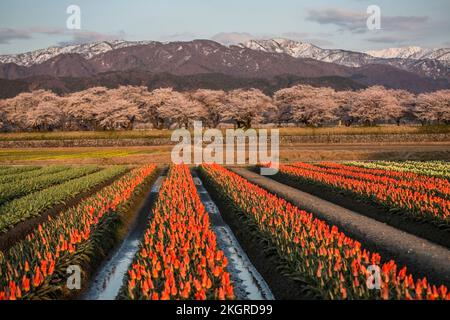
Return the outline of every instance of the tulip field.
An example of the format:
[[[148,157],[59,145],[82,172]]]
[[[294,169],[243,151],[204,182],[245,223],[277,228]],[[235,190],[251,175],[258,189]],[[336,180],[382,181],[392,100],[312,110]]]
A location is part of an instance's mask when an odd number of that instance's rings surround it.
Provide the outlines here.
[[[425,175],[409,171],[397,171],[351,166],[334,163],[321,163],[317,164],[301,163],[280,166],[280,174],[290,178],[347,192],[356,196],[361,197],[392,209],[403,210],[407,215],[436,224],[450,226],[450,183],[448,179]]]
[[[97,193],[85,199],[78,205],[60,213],[58,217],[47,221],[39,225],[34,232],[28,235],[25,241],[21,241],[7,251],[0,255],[0,299],[45,299],[62,297],[66,294],[64,272],[67,266],[77,263],[88,266],[94,255],[103,249],[104,242],[111,238],[107,234],[121,207],[128,203],[141,184],[155,171],[156,166],[150,165],[145,167],[134,169]],[[117,173],[124,168],[113,168],[107,170],[112,175]]]
[[[203,164],[197,167],[185,165],[92,165],[0,166],[0,242],[0,300],[37,299],[85,299],[91,290],[103,290],[116,299],[127,300],[235,300],[246,296],[245,275],[232,252],[247,257],[254,277],[262,281],[255,287],[264,287],[269,294],[256,296],[293,299],[312,298],[336,300],[450,300],[450,269],[422,265],[427,259],[426,252],[416,260],[408,259],[408,253],[393,255],[381,245],[412,240],[407,237],[375,245],[359,233],[353,233],[356,223],[343,230],[315,210],[305,210],[300,203],[290,201],[287,193],[270,191],[263,183],[277,183],[278,188],[289,186],[291,196],[310,186],[323,190],[324,196],[318,195],[315,201],[324,201],[325,194],[337,193],[342,199],[377,206],[387,215],[401,215],[405,221],[427,231],[429,227],[444,235],[450,231],[450,165],[444,162],[330,162],[281,164],[277,176],[253,179],[257,170],[240,168],[254,175],[244,175],[234,168],[213,164]],[[450,257],[450,248],[436,243],[419,233],[418,240],[439,253],[438,260]],[[80,287],[73,289],[68,286],[68,273],[74,265],[81,269]],[[227,241],[219,231],[223,223],[233,234],[233,241]],[[126,261],[123,265],[110,266],[107,261]],[[211,210],[211,201],[217,205],[217,212]],[[364,216],[363,209],[351,214]],[[388,235],[403,231],[389,229]],[[202,193],[210,194],[209,203]],[[378,275],[373,277],[373,268],[377,269]],[[105,278],[103,272],[111,272]],[[105,281],[93,287],[97,281]]]
[[[382,263],[382,257],[377,253],[372,253],[362,247],[361,243],[357,242],[327,223],[315,218],[313,214],[300,210],[283,200],[222,167],[215,165],[204,165],[202,169],[209,180],[217,187],[224,198],[232,203],[245,214],[249,216],[260,232],[264,234],[283,256],[294,273],[321,290],[324,297],[333,299],[450,299],[450,294],[445,286],[438,286],[427,283],[426,278],[416,279],[408,272],[406,267],[399,267],[393,260]],[[366,284],[367,280],[367,269],[368,265],[380,265],[382,273],[381,280],[381,290],[370,290]]]

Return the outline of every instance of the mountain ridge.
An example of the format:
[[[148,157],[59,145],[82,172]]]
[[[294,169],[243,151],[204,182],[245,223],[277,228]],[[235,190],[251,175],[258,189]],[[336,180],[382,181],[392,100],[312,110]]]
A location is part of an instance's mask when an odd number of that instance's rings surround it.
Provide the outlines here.
[[[296,58],[308,58],[324,62],[328,62],[351,67],[359,67],[369,64],[388,64],[409,71],[436,79],[450,77],[450,48],[440,48],[430,49],[414,46],[384,49],[361,52],[342,49],[325,49],[306,42],[296,41],[284,38],[275,38],[271,39],[251,40],[229,47],[236,46],[269,53],[284,53]],[[76,53],[88,60],[110,51],[136,46],[143,46],[151,44],[170,44],[170,42],[146,41],[135,41],[115,40],[113,41],[101,41],[84,44],[51,47],[23,53],[10,55],[0,55],[0,64],[14,63],[19,66],[28,67],[45,62],[59,55]],[[186,42],[171,42],[181,44]]]
[[[422,60],[426,59],[433,60],[437,60],[447,66],[450,66],[450,48],[436,48],[432,49],[424,48],[416,46],[409,46],[403,47],[390,48],[379,50],[366,51],[365,53],[370,55],[374,57],[388,59],[397,58],[417,60]]]
[[[409,47],[416,50],[396,48],[398,50],[388,49],[377,51],[360,52],[340,49],[323,49],[309,43],[280,38],[279,39],[257,40],[252,40],[239,44],[239,46],[267,52],[275,52],[288,54],[296,58],[311,58],[320,61],[334,63],[350,67],[360,67],[370,64],[384,64],[389,65],[424,76],[436,79],[442,78],[446,79],[450,79],[450,49],[445,48],[435,49],[426,49],[418,47]]]
[[[0,63],[13,63],[22,66],[28,67],[32,65],[42,63],[60,54],[79,53],[84,59],[89,59],[99,54],[113,50],[130,46],[144,45],[155,41],[133,41],[115,40],[113,41],[99,41],[90,43],[64,46],[54,46],[18,54],[6,55],[0,55]]]
[[[431,91],[449,87],[450,77],[434,79],[406,69],[397,67],[391,63],[377,63],[381,58],[372,57],[364,53],[334,49],[322,49],[313,45],[289,40],[268,40],[264,42],[251,42],[251,46],[237,45],[225,46],[210,40],[194,40],[185,42],[173,42],[165,43],[153,41],[139,43],[119,41],[111,45],[98,45],[73,47],[65,53],[57,54],[42,62],[26,66],[13,63],[0,63],[0,78],[11,80],[32,79],[26,83],[45,77],[83,79],[106,73],[125,73],[136,70],[154,74],[170,74],[181,77],[203,74],[221,74],[225,77],[268,80],[287,75],[299,78],[314,78],[333,77],[346,78],[362,86],[381,85],[391,88],[408,90],[415,92]],[[436,60],[427,60],[427,67],[433,62],[436,68],[443,68]],[[417,69],[423,68],[422,60],[413,60]],[[127,80],[125,75],[122,79],[125,85]]]

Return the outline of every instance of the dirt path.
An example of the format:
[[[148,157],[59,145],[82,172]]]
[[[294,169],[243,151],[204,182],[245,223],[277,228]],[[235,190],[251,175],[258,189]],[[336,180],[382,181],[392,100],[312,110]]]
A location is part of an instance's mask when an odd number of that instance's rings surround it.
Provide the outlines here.
[[[298,278],[295,279],[286,272],[286,263],[266,237],[261,236],[257,227],[248,216],[242,214],[234,208],[232,202],[222,198],[218,188],[205,177],[201,170],[197,170],[197,172],[203,180],[204,186],[219,209],[225,223],[229,226],[245,253],[268,285],[276,300],[318,300],[322,299],[322,295],[320,291]]]
[[[241,300],[274,300],[274,297],[267,284],[263,278],[253,265],[247,255],[242,248],[228,225],[224,221],[218,208],[203,185],[202,181],[195,172],[192,172],[193,177],[199,196],[207,211],[210,217],[210,221],[213,229],[217,236],[217,241],[220,248],[229,260],[228,268],[234,285],[236,297]]]
[[[135,220],[128,235],[123,241],[111,254],[109,258],[102,264],[93,277],[89,287],[85,293],[80,297],[84,300],[112,300],[116,299],[124,282],[124,278],[128,269],[132,262],[139,248],[142,239],[144,235],[153,203],[166,176],[159,176],[152,186],[149,194],[141,205],[139,209]]]
[[[432,283],[450,286],[450,251],[446,248],[402,231],[375,220],[309,194],[257,174],[246,169],[238,168],[232,168],[231,170],[252,182],[275,194],[282,197],[302,209],[314,213],[317,217],[326,221],[330,224],[335,225],[347,235],[361,242],[365,248],[375,251],[380,253],[384,259],[394,259],[399,266],[408,265],[408,270],[418,277],[426,276]]]

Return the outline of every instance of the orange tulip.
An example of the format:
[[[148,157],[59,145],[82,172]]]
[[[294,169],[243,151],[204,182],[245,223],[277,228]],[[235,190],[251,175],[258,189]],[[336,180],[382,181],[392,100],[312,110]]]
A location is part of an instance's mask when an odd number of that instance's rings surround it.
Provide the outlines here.
[[[213,275],[218,278],[226,274],[227,261],[223,254],[217,247],[215,234],[211,228],[208,215],[198,195],[188,167],[183,165],[171,167],[167,178],[161,187],[159,196],[153,210],[148,228],[145,233],[142,246],[128,275],[130,279],[135,276],[130,271],[136,272],[136,279],[138,283],[146,280],[139,279],[139,272],[148,274],[154,284],[154,289],[162,299],[190,299],[192,290],[196,299],[204,299],[217,296],[217,288],[209,275]],[[141,292],[133,291],[133,298],[149,298]],[[234,296],[231,294],[226,297],[233,300]],[[137,265],[142,266],[138,270]],[[232,287],[231,281],[228,285]],[[142,283],[138,286],[143,287]]]
[[[398,267],[394,261],[384,262],[378,253],[371,253],[362,247],[361,243],[350,238],[336,228],[316,218],[312,214],[299,209],[286,201],[249,182],[240,176],[218,165],[202,165],[201,169],[208,181],[220,193],[221,197],[227,201],[244,214],[250,216],[260,233],[277,246],[277,250],[283,253],[289,261],[295,261],[298,269],[292,271],[300,273],[311,283],[322,289],[331,298],[335,298],[337,293],[343,299],[377,298],[386,299],[395,298],[402,299],[419,298],[436,299],[448,299],[449,294],[445,286],[438,287],[429,285],[426,279],[418,280],[416,285],[411,274],[407,274],[407,269]],[[326,181],[335,186],[335,182],[343,181],[355,187],[367,186],[370,182],[362,182],[324,172],[322,168],[307,164],[302,164],[298,166],[280,166],[281,174],[310,179],[309,181]],[[382,271],[382,290],[369,290],[366,284],[368,265],[379,265]],[[231,294],[231,288],[226,287],[229,280],[225,274],[221,281],[223,287]],[[386,191],[386,184],[382,187]]]
[[[30,290],[30,280],[25,274],[22,279],[22,287],[25,292],[31,291]]]

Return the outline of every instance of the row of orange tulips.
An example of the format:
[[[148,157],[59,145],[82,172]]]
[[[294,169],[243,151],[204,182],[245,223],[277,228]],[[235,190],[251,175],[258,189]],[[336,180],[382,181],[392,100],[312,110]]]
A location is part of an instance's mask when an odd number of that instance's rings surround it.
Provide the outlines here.
[[[50,219],[42,224],[23,241],[19,242],[3,255],[0,251],[0,300],[60,298],[66,291],[67,275],[65,271],[69,265],[89,266],[89,261],[103,249],[102,244],[109,240],[113,234],[108,227],[110,222],[116,221],[119,209],[128,203],[138,191],[143,191],[142,185],[156,172],[156,165],[149,165],[131,171],[94,195],[84,200],[77,206],[63,212],[55,219]]]
[[[361,180],[365,180],[388,185],[393,185],[399,187],[446,198],[450,198],[450,180],[433,177],[407,172],[401,172],[389,170],[369,169],[329,162],[323,162],[316,165],[304,163],[293,164],[294,167],[307,168],[314,171],[327,173]]]
[[[172,166],[167,179],[163,184],[156,204],[152,212],[151,220],[140,249],[128,272],[125,296],[129,299],[152,299],[156,300],[195,299],[234,299],[233,287],[227,269],[227,260],[222,251],[218,249],[215,234],[211,228],[208,215],[198,195],[188,167],[184,165]]]
[[[395,208],[400,209],[412,216],[421,219],[426,219],[434,223],[450,225],[450,201],[444,198],[432,194],[398,186],[394,184],[378,182],[374,179],[365,180],[349,177],[350,173],[347,175],[340,175],[327,172],[326,169],[321,170],[319,167],[305,163],[298,163],[293,166],[280,166],[280,175],[292,179],[310,183],[319,184],[352,193],[390,208]]]
[[[450,294],[445,286],[438,287],[427,282],[426,278],[414,280],[412,275],[408,273],[406,268],[399,268],[394,261],[383,263],[379,254],[363,249],[360,243],[348,237],[334,226],[330,226],[324,221],[314,218],[313,214],[301,210],[282,199],[253,184],[236,174],[217,165],[202,165],[202,171],[208,184],[216,188],[224,201],[228,201],[254,223],[261,234],[265,236],[285,259],[294,276],[300,277],[321,291],[325,298],[338,299],[450,299]],[[379,285],[379,290],[366,284],[377,278],[376,274],[372,280],[369,276],[370,266],[379,266],[380,270]]]

